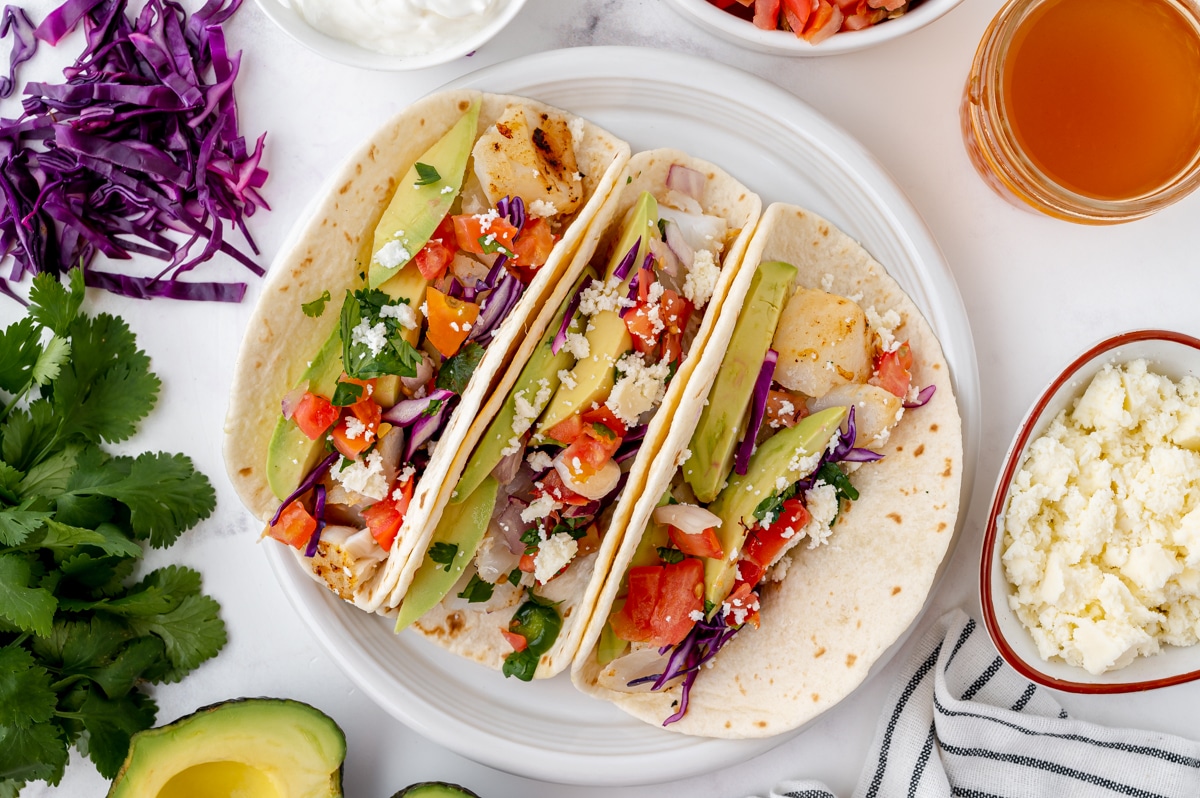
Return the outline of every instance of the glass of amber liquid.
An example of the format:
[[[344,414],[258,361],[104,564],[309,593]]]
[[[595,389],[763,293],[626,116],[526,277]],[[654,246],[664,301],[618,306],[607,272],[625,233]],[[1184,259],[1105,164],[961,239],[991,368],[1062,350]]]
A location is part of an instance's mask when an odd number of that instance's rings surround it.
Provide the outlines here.
[[[1091,224],[1111,224],[1143,218],[1184,197],[1200,183],[1200,7],[1195,0],[1011,0],[991,23],[978,49],[965,88],[960,111],[965,144],[975,168],[992,188],[1015,204],[1070,221]]]

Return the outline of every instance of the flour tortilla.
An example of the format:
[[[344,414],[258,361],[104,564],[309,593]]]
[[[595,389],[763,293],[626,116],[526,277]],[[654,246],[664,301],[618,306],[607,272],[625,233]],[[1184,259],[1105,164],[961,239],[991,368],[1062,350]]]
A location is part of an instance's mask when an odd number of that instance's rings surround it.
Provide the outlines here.
[[[566,573],[539,589],[539,594],[557,602],[565,621],[553,647],[541,657],[534,678],[547,678],[564,670],[577,652],[593,607],[629,523],[629,519],[669,428],[673,412],[696,370],[704,344],[717,325],[725,295],[737,276],[737,270],[761,212],[761,199],[719,167],[676,150],[662,149],[635,154],[618,180],[618,190],[596,215],[589,240],[580,248],[565,278],[537,321],[517,359],[523,364],[583,270],[598,252],[601,272],[626,214],[644,189],[661,200],[668,195],[667,174],[674,163],[702,172],[709,177],[700,204],[705,214],[723,217],[730,227],[730,242],[723,253],[721,275],[698,332],[649,427],[638,455],[634,458],[626,488],[613,509],[600,550],[573,563]],[[501,636],[515,610],[515,606],[490,611],[456,598],[458,586],[443,601],[409,627],[453,652],[497,670],[512,647]],[[509,369],[477,423],[471,439],[478,440],[519,375],[520,368]],[[472,451],[464,447],[451,471],[456,482]],[[412,557],[408,566],[414,573],[424,557]],[[427,527],[426,549],[436,527],[436,520]],[[397,585],[406,588],[411,579],[411,573]],[[449,482],[445,488],[447,501],[454,484]],[[468,579],[473,570],[469,567],[463,578]]]
[[[882,314],[892,308],[903,318],[895,338],[910,341],[915,358],[913,377],[916,386],[936,385],[936,392],[925,408],[907,410],[881,451],[885,459],[863,466],[851,476],[861,495],[839,518],[828,543],[810,551],[803,542],[791,551],[792,563],[783,582],[770,583],[762,590],[761,629],[743,628],[695,680],[686,717],[666,729],[684,734],[729,738],[766,737],[799,727],[846,697],[863,681],[872,665],[918,616],[955,532],[963,461],[961,424],[944,354],[927,321],[891,276],[855,241],[815,214],[794,206],[774,204],[765,211],[716,329],[676,414],[676,419],[630,521],[631,529],[642,531],[675,473],[673,457],[687,446],[722,359],[753,275],[760,261],[782,260],[798,267],[796,284],[858,299],[864,309],[872,305]],[[578,688],[613,702],[636,718],[658,725],[676,711],[681,688],[661,692],[623,693],[599,686],[595,647],[639,538],[638,532],[625,536],[571,673]]]
[[[225,427],[224,454],[229,477],[244,504],[261,520],[268,521],[280,503],[268,485],[266,468],[268,445],[280,415],[280,399],[294,387],[338,321],[341,296],[363,284],[359,276],[370,264],[373,233],[403,173],[457,122],[475,99],[482,98],[477,137],[493,125],[510,103],[574,120],[571,114],[525,98],[463,90],[438,93],[422,99],[394,117],[348,159],[290,248],[280,254],[273,266],[246,331],[236,367]],[[522,332],[554,288],[629,156],[629,145],[585,120],[574,146],[587,200],[560,231],[561,240],[522,298],[499,329],[454,410],[428,466],[420,476],[409,511],[387,560],[367,579],[352,585],[337,564],[299,556],[302,564],[344,598],[365,609],[378,610],[430,521],[438,491],[446,480],[446,474],[497,375],[515,354]],[[301,304],[315,299],[327,290],[333,299],[316,320],[302,313]]]

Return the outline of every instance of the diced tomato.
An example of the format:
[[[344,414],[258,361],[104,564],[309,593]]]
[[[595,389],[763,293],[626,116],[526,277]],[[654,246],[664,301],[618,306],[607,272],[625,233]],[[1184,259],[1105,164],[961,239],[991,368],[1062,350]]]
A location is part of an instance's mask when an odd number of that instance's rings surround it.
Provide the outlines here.
[[[663,351],[661,361],[669,364],[677,361],[681,358],[682,348],[682,334],[670,332],[663,337]]]
[[[661,319],[667,330],[672,333],[681,334],[684,330],[694,309],[692,303],[671,289],[665,289],[660,301],[661,307]]]
[[[709,3],[717,7],[722,9],[726,8],[732,4],[736,0],[708,0]]]
[[[626,425],[605,405],[581,413],[581,420],[585,426],[591,424],[600,424],[608,428],[618,437],[624,437],[627,432]]]
[[[431,239],[413,258],[419,271],[426,280],[431,282],[437,280],[445,271],[454,258],[455,250],[445,246],[441,240]]]
[[[713,559],[722,559],[724,554],[714,527],[703,530],[697,533],[688,533],[674,526],[668,526],[668,534],[671,540],[684,554],[696,557],[703,557]]]
[[[307,391],[300,400],[293,413],[292,419],[306,436],[312,440],[318,440],[340,416],[340,408],[333,406],[325,397]]]
[[[759,627],[759,614],[760,604],[758,595],[753,590],[749,584],[742,582],[736,588],[723,603],[723,610],[726,614],[728,624],[732,626],[750,623],[757,628]]]
[[[555,241],[555,237],[547,220],[539,217],[528,218],[513,243],[514,256],[513,260],[517,265],[537,268],[545,264],[553,248]]]
[[[653,634],[653,623],[655,607],[657,603],[660,583],[663,573],[663,566],[638,566],[630,569],[627,575],[628,591],[622,609],[609,617],[614,633],[622,639],[635,642],[647,642]]]
[[[428,322],[427,337],[444,357],[449,358],[456,353],[465,341],[478,317],[481,308],[477,304],[449,296],[432,287],[426,287],[426,299]]]
[[[735,583],[735,590],[739,584],[745,583],[753,587],[757,585],[762,578],[765,572],[765,568],[752,560],[748,560],[744,555],[739,561],[737,567],[737,579]]]
[[[799,37],[803,31],[811,14],[812,8],[811,0],[783,0],[782,14],[790,29]]]
[[[793,426],[807,414],[807,409],[802,399],[788,392],[771,389],[768,394],[765,416],[765,420],[771,429],[786,428]]]
[[[817,44],[835,33],[840,29],[844,16],[842,10],[837,6],[832,4],[827,0],[818,0],[819,4],[810,18],[801,37],[813,44]]]
[[[335,448],[347,458],[356,459],[374,442],[374,434],[357,428],[353,436],[349,433],[348,425],[352,416],[344,417],[334,429],[331,434]]]
[[[755,0],[753,23],[756,27],[767,30],[775,30],[778,25],[780,12],[781,0]]]
[[[536,566],[536,557],[532,554],[523,554],[520,559],[518,566],[519,570],[525,573],[534,573]]]
[[[664,565],[652,626],[654,634],[649,642],[659,646],[679,644],[696,623],[693,613],[703,612],[704,567],[699,559],[687,558],[677,563]]]
[[[307,510],[300,501],[294,500],[284,509],[276,523],[268,528],[267,534],[271,537],[297,549],[301,550],[305,548],[317,526],[317,521]]]
[[[524,636],[501,627],[501,633],[504,638],[512,648],[513,652],[519,652],[527,649],[528,641]]]
[[[401,527],[413,495],[415,479],[411,477],[401,485],[394,486],[387,496],[364,510],[362,516],[377,543],[385,550],[390,550],[397,534]],[[400,495],[396,496],[397,491]]]
[[[607,437],[600,434],[593,435],[594,430],[590,426],[585,428],[585,433],[576,438],[562,453],[563,460],[567,465],[572,478],[581,482],[585,482],[611,460],[614,453],[621,443],[621,439],[612,434]]]
[[[778,555],[795,537],[809,521],[810,516],[801,498],[797,496],[785,501],[781,509],[780,516],[767,527],[757,527],[749,536],[742,552],[743,561],[748,560],[764,569],[770,565]],[[757,584],[757,580],[750,585]]]
[[[655,329],[655,324],[650,315],[650,306],[646,304],[640,304],[635,308],[628,311],[624,317],[626,327],[630,334],[635,351],[641,354],[647,354],[653,352],[657,344],[658,333],[661,329],[661,321],[659,331]]]
[[[578,506],[584,506],[590,503],[590,500],[573,491],[564,484],[557,470],[552,469],[541,479],[542,485],[538,492],[550,496],[560,503]]]
[[[911,377],[910,369],[913,365],[913,356],[907,341],[894,350],[880,356],[876,365],[875,373],[870,382],[898,397],[902,398],[906,396],[910,387]]]
[[[637,273],[638,285],[638,292],[637,301],[640,303],[645,303],[649,301],[649,294],[650,288],[654,281],[654,274],[652,270],[644,266],[640,266]]]
[[[584,428],[584,422],[580,414],[573,414],[547,430],[545,436],[555,441],[565,444],[573,443],[582,433]]]
[[[513,254],[514,240],[519,230],[505,218],[490,212],[486,214],[470,215],[457,215],[452,217],[457,243],[462,250],[479,254],[487,252],[501,252],[509,255]]]

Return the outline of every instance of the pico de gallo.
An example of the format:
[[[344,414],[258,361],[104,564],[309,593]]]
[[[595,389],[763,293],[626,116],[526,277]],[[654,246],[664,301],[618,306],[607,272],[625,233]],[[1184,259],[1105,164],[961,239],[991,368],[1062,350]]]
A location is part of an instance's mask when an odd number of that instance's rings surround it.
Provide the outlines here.
[[[838,32],[861,30],[903,15],[919,4],[922,0],[707,0],[711,4],[753,24],[760,29],[787,31],[813,44],[817,44]]]

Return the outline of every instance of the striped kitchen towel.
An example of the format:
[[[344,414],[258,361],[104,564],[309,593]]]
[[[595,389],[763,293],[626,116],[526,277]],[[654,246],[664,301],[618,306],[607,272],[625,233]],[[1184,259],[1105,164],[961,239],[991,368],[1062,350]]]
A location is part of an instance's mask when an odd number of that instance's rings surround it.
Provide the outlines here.
[[[984,629],[959,609],[942,617],[920,644],[891,692],[853,798],[873,798],[962,796],[970,798],[1093,796],[1115,795],[1148,798],[1197,798],[1200,794],[1200,743],[1157,732],[1110,728],[1071,719],[1048,690],[1028,682],[1002,663]],[[771,798],[837,798],[827,787],[816,781],[788,781],[774,788]]]

